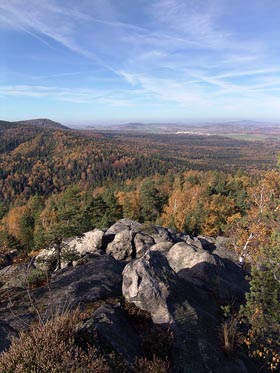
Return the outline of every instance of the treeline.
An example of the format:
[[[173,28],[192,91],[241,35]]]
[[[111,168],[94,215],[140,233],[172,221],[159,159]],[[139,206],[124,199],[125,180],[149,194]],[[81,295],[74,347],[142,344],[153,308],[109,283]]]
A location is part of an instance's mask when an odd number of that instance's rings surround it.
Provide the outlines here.
[[[29,126],[22,126],[14,124],[6,125],[0,122],[0,218],[4,216],[12,206],[20,201],[25,202],[35,195],[47,196],[61,192],[70,186],[76,185],[84,190],[88,190],[111,183],[120,183],[140,177],[148,177],[158,174],[176,174],[190,169],[201,170],[224,170],[235,172],[238,168],[263,170],[271,167],[275,162],[275,148],[267,145],[261,147],[257,144],[233,140],[215,136],[209,136],[145,135],[139,136],[124,134],[94,134],[86,132],[63,131]]]
[[[247,255],[254,255],[262,245],[268,242],[273,230],[277,228],[280,202],[280,176],[277,170],[267,171],[261,174],[249,176],[242,172],[231,174],[215,171],[197,171],[191,170],[176,174],[156,175],[152,177],[129,179],[124,182],[112,183],[108,186],[85,189],[81,186],[69,186],[62,192],[47,196],[33,195],[28,200],[18,199],[16,204],[2,218],[0,227],[2,236],[2,251],[11,245],[16,245],[26,252],[31,250],[44,248],[50,241],[44,237],[50,230],[50,237],[55,229],[60,229],[62,238],[80,234],[95,227],[105,228],[120,218],[125,217],[142,222],[152,222],[186,232],[191,235],[197,235],[202,234],[210,236],[226,235],[231,239],[231,243],[236,251],[241,252],[246,244]]]

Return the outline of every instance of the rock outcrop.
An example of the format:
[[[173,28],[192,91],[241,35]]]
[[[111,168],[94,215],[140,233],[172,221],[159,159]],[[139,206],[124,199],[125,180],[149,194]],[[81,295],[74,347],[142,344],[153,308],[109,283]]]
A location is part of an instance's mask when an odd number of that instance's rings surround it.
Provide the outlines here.
[[[135,257],[133,241],[133,232],[129,230],[124,230],[115,234],[114,240],[110,243],[108,245],[106,250],[106,254],[113,256],[115,259],[120,260],[130,260],[134,257]]]
[[[97,251],[102,249],[103,244],[103,240],[105,232],[103,230],[99,229],[94,229],[94,230],[84,233],[81,237],[75,238],[71,240],[67,243],[66,250],[71,250],[76,251],[79,255],[83,255],[89,253],[93,253]]]
[[[100,344],[106,349],[112,350],[120,354],[128,365],[132,365],[137,357],[141,356],[141,350],[140,339],[135,329],[131,326],[126,314],[122,308],[119,305],[115,306],[107,304],[98,308],[89,319],[78,325],[75,337],[79,345],[85,347],[89,344],[93,344],[93,338],[98,340]]]
[[[140,309],[150,312],[155,323],[168,323],[172,321],[172,318],[168,309],[167,300],[172,290],[174,291],[176,286],[176,275],[169,265],[165,257],[160,252],[154,251],[148,251],[143,257],[127,264],[123,272],[123,282],[122,289],[124,297],[128,302],[133,303]]]
[[[125,310],[121,305],[124,297],[128,303],[132,303],[139,309],[151,315],[153,325],[158,324],[160,328],[170,327],[173,336],[172,359],[172,372],[214,372],[247,372],[243,359],[237,358],[228,359],[222,350],[219,334],[221,319],[220,306],[234,303],[238,305],[244,298],[244,294],[248,289],[248,283],[245,277],[246,273],[238,266],[236,255],[224,247],[222,237],[217,240],[207,237],[194,237],[158,226],[147,229],[139,223],[127,219],[123,219],[106,230],[97,229],[66,242],[68,249],[78,253],[78,259],[65,264],[65,269],[57,269],[49,275],[48,284],[32,290],[27,295],[24,286],[26,264],[18,264],[7,266],[0,270],[0,318],[6,322],[0,322],[0,332],[3,337],[0,347],[0,351],[8,346],[13,336],[26,327],[38,316],[39,311],[46,319],[53,314],[77,306],[82,308],[93,307],[92,315],[78,327],[76,337],[79,344],[90,343],[90,338],[97,336],[103,344],[120,355],[129,366],[144,352],[140,341],[145,331],[136,329],[131,323]],[[55,259],[54,248],[41,252],[34,262],[39,269],[44,257],[49,261]],[[48,269],[54,270],[56,265],[53,263]],[[108,303],[110,299],[114,299],[114,305]]]

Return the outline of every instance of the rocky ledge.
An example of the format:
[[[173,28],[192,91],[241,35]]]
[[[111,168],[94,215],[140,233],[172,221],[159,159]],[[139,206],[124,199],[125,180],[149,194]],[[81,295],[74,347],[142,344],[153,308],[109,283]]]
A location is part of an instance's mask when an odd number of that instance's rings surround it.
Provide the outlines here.
[[[222,238],[194,237],[158,226],[145,226],[127,219],[122,219],[106,230],[96,229],[83,235],[64,242],[59,251],[63,258],[61,270],[57,268],[55,248],[44,250],[29,264],[10,264],[0,270],[0,291],[1,337],[0,350],[7,348],[10,342],[20,330],[25,329],[38,317],[48,319],[53,312],[60,312],[78,306],[83,309],[91,310],[88,319],[77,328],[76,340],[82,343],[88,343],[88,338],[96,334],[124,359],[128,366],[138,357],[144,354],[142,339],[144,330],[139,330],[131,320],[126,309],[128,304],[133,304],[148,315],[150,330],[155,325],[165,333],[172,333],[172,372],[246,372],[250,369],[245,358],[238,355],[229,357],[224,353],[219,331],[222,318],[221,306],[241,303],[248,288],[246,274],[238,265],[237,258],[234,253],[226,248]],[[51,269],[56,269],[42,285],[33,289],[30,285],[30,275]],[[66,259],[69,252],[76,255],[70,259]]]

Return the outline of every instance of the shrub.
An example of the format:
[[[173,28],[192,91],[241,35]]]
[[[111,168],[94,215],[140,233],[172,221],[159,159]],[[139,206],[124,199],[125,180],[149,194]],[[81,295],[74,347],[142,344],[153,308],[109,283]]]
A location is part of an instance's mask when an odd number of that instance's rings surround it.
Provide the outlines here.
[[[140,358],[136,360],[133,371],[136,373],[166,373],[170,372],[170,366],[168,361],[166,360],[161,359],[155,356],[153,356],[152,360],[148,360],[147,358]]]
[[[38,287],[44,285],[47,281],[47,276],[48,276],[47,272],[36,268],[37,269],[33,269],[29,274],[27,279],[30,286],[33,287]]]
[[[79,347],[75,345],[73,336],[76,325],[80,318],[80,311],[72,311],[64,314],[44,324],[31,327],[30,332],[22,332],[18,338],[13,341],[8,351],[4,352],[0,355],[0,372],[5,373],[60,373],[67,372],[71,373],[82,372],[88,372],[105,373],[111,371],[106,361],[95,347],[89,347],[87,353]]]

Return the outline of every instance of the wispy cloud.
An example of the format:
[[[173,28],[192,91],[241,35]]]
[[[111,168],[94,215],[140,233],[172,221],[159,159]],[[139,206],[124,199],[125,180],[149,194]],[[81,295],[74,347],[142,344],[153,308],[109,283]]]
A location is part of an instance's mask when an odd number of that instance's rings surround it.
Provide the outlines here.
[[[72,103],[81,104],[106,104],[110,106],[129,106],[134,105],[130,101],[122,97],[123,93],[122,92],[116,93],[111,91],[103,92],[99,90],[73,89],[60,88],[53,86],[19,85],[0,85],[0,96],[6,97],[9,96],[19,97],[22,96],[36,98],[49,98],[53,100],[63,101]]]
[[[241,105],[242,101],[248,104],[257,101],[263,91],[266,103],[279,87],[280,73],[276,58],[272,58],[265,39],[255,36],[249,32],[245,34],[240,31],[238,21],[230,18],[232,10],[237,17],[241,11],[238,6],[242,0],[230,4],[225,0],[153,0],[147,1],[138,0],[125,7],[123,2],[104,0],[84,0],[80,2],[73,0],[50,0],[46,1],[28,0],[0,0],[0,27],[13,29],[30,36],[44,47],[47,51],[42,59],[49,55],[54,57],[50,70],[46,63],[47,72],[42,72],[34,63],[32,72],[23,71],[21,75],[15,73],[14,84],[8,81],[0,87],[1,96],[40,98],[84,104],[93,102],[102,106],[112,106],[127,107],[140,105],[149,100],[165,108],[167,103],[174,108],[184,108],[188,111],[194,107],[201,108],[197,113],[212,107],[231,107],[230,98]],[[78,62],[77,66],[68,64],[69,50]],[[108,88],[109,77],[112,81],[112,88]],[[254,7],[253,0],[247,0]],[[277,103],[277,96],[272,102]],[[36,83],[31,87],[30,82]],[[60,58],[64,58],[60,65]]]

